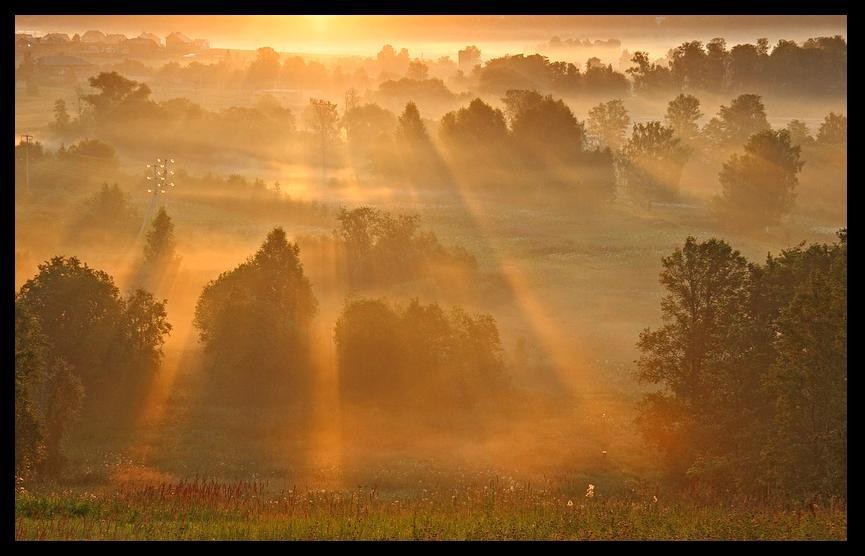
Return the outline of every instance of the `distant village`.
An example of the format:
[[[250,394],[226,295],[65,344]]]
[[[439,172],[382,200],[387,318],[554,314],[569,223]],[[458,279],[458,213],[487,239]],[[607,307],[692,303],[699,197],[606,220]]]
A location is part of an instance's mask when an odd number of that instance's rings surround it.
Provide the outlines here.
[[[98,30],[90,30],[82,34],[75,33],[71,36],[65,33],[54,32],[39,36],[27,33],[15,33],[15,53],[16,63],[26,60],[42,78],[73,79],[92,70],[94,66],[90,59],[133,57],[138,59],[178,57],[195,57],[208,52],[210,48],[209,41],[201,38],[192,39],[180,32],[173,32],[163,39],[153,33],[145,32],[136,37],[130,38],[123,34],[114,33],[108,34]]]

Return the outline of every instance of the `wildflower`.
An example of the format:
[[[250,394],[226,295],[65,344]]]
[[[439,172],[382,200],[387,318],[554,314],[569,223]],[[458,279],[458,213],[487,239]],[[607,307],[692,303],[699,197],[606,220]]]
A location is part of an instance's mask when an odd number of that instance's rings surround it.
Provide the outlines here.
[[[588,484],[588,487],[586,493],[586,498],[593,498],[594,496],[594,490],[595,486],[592,484]]]
[[[574,505],[572,500],[568,500],[567,505],[569,507],[573,507],[573,505]]]

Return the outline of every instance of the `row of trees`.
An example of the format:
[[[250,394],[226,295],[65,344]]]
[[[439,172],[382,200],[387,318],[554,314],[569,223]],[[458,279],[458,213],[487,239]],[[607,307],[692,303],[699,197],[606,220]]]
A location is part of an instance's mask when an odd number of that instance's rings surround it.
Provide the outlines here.
[[[638,378],[661,387],[643,400],[639,422],[648,439],[661,450],[673,478],[720,493],[734,491],[768,495],[846,495],[847,464],[847,230],[841,230],[836,244],[803,244],[766,259],[765,264],[750,263],[728,244],[716,238],[700,242],[689,236],[684,246],[662,260],[661,284],[668,290],[661,304],[663,325],[640,334]]]
[[[844,95],[847,84],[847,45],[842,36],[807,39],[801,46],[794,41],[781,39],[771,50],[767,39],[761,38],[754,44],[738,44],[728,50],[726,41],[722,38],[714,38],[705,45],[699,41],[686,42],[669,52],[666,61],[651,63],[647,52],[636,52],[632,59],[633,67],[626,71],[632,76],[634,93],[645,95],[666,95],[673,91],[705,91],[717,93],[735,93],[749,91],[794,95]]]
[[[299,245],[289,242],[282,228],[272,230],[259,250],[245,262],[206,285],[197,303],[194,320],[215,378],[224,381],[231,393],[244,395],[249,402],[297,396],[310,384],[310,326],[319,305],[299,258]],[[359,398],[375,403],[406,399],[407,394],[428,400],[453,397],[454,403],[482,398],[487,379],[499,381],[504,372],[497,328],[489,315],[471,316],[456,308],[449,317],[436,305],[422,306],[415,300],[403,313],[381,300],[362,299],[349,302],[336,326],[341,382],[346,400]],[[346,244],[350,274],[364,285],[381,275],[371,274],[370,263],[382,264],[395,273],[388,281],[417,279],[414,255],[422,255],[434,236],[415,237],[417,219],[409,217],[396,218],[371,208],[340,212],[340,239]]]
[[[438,304],[423,305],[415,299],[404,307],[394,306],[384,299],[361,298],[348,302],[335,327],[334,338],[336,343],[341,389],[345,399],[392,409],[416,408],[420,405],[432,405],[436,411],[463,410],[492,399],[507,389],[507,381],[498,329],[492,317],[484,314],[471,315],[456,307],[448,314]]]

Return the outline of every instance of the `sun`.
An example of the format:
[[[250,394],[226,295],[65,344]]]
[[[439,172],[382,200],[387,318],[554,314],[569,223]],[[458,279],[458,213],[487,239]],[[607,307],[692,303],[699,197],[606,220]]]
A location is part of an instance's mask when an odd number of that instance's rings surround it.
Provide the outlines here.
[[[325,15],[309,15],[311,16],[306,16],[309,23],[311,29],[315,31],[322,32],[328,30],[333,16]]]

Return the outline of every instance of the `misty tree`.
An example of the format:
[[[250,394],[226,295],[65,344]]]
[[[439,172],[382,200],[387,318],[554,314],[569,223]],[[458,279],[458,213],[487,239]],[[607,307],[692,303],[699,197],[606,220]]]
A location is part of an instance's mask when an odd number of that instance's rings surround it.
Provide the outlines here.
[[[706,68],[707,54],[701,41],[692,41],[684,43],[671,51],[670,62],[670,67],[673,79],[676,83],[679,89],[691,91],[703,89],[706,81]]]
[[[453,112],[446,113],[442,118],[439,132],[443,141],[457,149],[483,150],[501,145],[507,140],[508,130],[503,113],[499,110],[491,107],[480,99],[476,98],[466,107]]]
[[[429,69],[427,65],[420,61],[413,61],[409,63],[406,75],[407,78],[421,81],[427,79]]]
[[[88,79],[91,88],[98,89],[100,93],[84,95],[82,99],[91,106],[97,115],[102,115],[113,109],[125,104],[134,105],[141,102],[148,101],[151,91],[147,85],[126,78],[115,72],[102,72],[95,76]]]
[[[147,263],[155,267],[163,267],[171,262],[175,260],[176,242],[174,231],[174,224],[164,207],[160,207],[159,211],[151,223],[151,227],[145,236],[144,256]]]
[[[568,106],[560,99],[555,99],[551,96],[541,97],[530,92],[526,94],[514,94],[509,97],[514,100],[514,108],[518,109],[512,120],[512,136],[522,152],[541,164],[561,163],[570,158],[578,156],[586,149],[586,135],[583,123],[579,122]]]
[[[772,334],[772,361],[764,384],[775,402],[771,433],[766,435],[764,450],[766,481],[778,488],[801,495],[820,493],[843,495],[847,487],[847,254],[846,229],[839,233],[840,241],[833,245],[802,245],[783,251],[779,257],[769,256],[761,275],[775,320],[768,327]]]
[[[399,116],[396,133],[398,140],[404,141],[410,145],[421,145],[429,142],[429,137],[425,126],[421,118],[417,105],[413,102],[408,102],[405,107],[403,113]]]
[[[103,271],[93,269],[74,257],[61,257],[52,258],[39,266],[39,273],[20,288],[16,300],[36,321],[46,341],[46,360],[62,360],[70,365],[83,385],[91,409],[97,405],[127,402],[143,393],[139,388],[151,377],[161,358],[161,346],[172,327],[166,320],[165,301],[156,301],[148,292],[135,292],[126,298],[122,297],[111,276]]]
[[[328,152],[332,149],[339,136],[338,124],[339,118],[337,105],[328,101],[319,99],[310,99],[310,103],[306,109],[305,114],[306,123],[309,128],[318,139],[321,161],[321,185],[324,186],[325,182]]]
[[[257,252],[234,269],[223,273],[204,287],[196,305],[194,321],[213,370],[236,386],[254,394],[266,394],[270,390],[297,384],[307,370],[309,343],[309,327],[318,307],[310,282],[304,274],[297,245],[288,241],[283,228],[273,228]]]
[[[847,120],[846,116],[837,114],[833,112],[826,116],[818,131],[817,138],[818,143],[825,145],[833,145],[846,144],[847,140]]]
[[[637,363],[639,380],[660,386],[659,390],[645,396],[640,409],[639,425],[645,436],[665,454],[669,468],[680,477],[690,476],[720,483],[734,475],[730,467],[747,466],[745,461],[731,461],[728,457],[749,433],[747,428],[738,428],[749,414],[738,404],[740,391],[747,388],[759,390],[758,380],[742,373],[747,355],[740,349],[748,332],[747,305],[750,272],[747,261],[725,242],[715,239],[699,242],[688,236],[684,246],[663,259],[660,280],[667,292],[661,302],[663,325],[656,329],[645,329],[640,335],[638,345],[641,355]]]
[[[63,99],[57,99],[54,104],[54,120],[53,124],[56,129],[62,131],[67,129],[71,120],[67,110],[66,104]]]
[[[263,88],[275,88],[281,71],[280,56],[272,47],[263,47],[256,50],[256,58],[250,65],[248,69],[247,78],[248,82],[254,87]]]
[[[415,299],[403,307],[391,305],[387,300],[362,298],[347,302],[334,330],[342,397],[346,399],[392,409],[423,406],[447,407],[454,411],[465,410],[477,404],[494,401],[508,386],[498,329],[494,319],[488,314],[471,315],[456,307],[448,313],[436,304],[424,305]]]
[[[71,236],[82,242],[98,242],[105,245],[119,244],[133,240],[137,231],[140,227],[141,216],[138,210],[132,205],[129,195],[122,190],[116,183],[110,186],[106,183],[102,185],[99,191],[84,201],[78,212],[78,216],[73,221]]]
[[[847,480],[847,273],[846,230],[842,230],[835,245],[816,244],[784,250],[780,256],[768,256],[765,265],[750,264],[726,243],[715,238],[701,242],[689,237],[682,248],[662,260],[661,283],[667,292],[661,303],[663,326],[642,331],[639,340],[638,378],[660,388],[646,395],[641,404],[638,422],[645,437],[665,455],[667,471],[694,487],[710,487],[715,494],[746,493],[750,496],[795,498],[819,495],[845,496]]]
[[[345,253],[347,277],[352,287],[361,287],[413,280],[432,275],[437,266],[457,267],[470,272],[476,270],[477,262],[471,254],[459,247],[445,247],[434,234],[420,230],[420,217],[416,215],[395,215],[369,207],[360,207],[352,210],[340,209],[337,218],[339,225],[335,231]]]
[[[665,119],[666,125],[673,129],[675,135],[685,143],[691,143],[695,141],[699,135],[698,121],[703,115],[699,108],[701,102],[695,96],[683,94],[682,93],[668,103]]]
[[[759,228],[777,224],[794,206],[795,190],[798,180],[797,176],[804,163],[800,158],[800,147],[791,145],[790,135],[786,130],[774,131],[769,130],[752,136],[746,145],[744,154],[733,154],[723,166],[719,176],[723,191],[717,205],[725,219],[752,228]]]
[[[15,302],[15,376],[14,399],[15,467],[16,475],[27,473],[39,462],[42,456],[43,436],[42,425],[39,413],[39,406],[35,398],[46,375],[45,362],[47,346],[45,337],[39,332],[38,322],[27,311],[20,302]]]
[[[542,102],[544,97],[537,90],[508,90],[505,97],[501,99],[505,106],[505,113],[509,122],[513,123],[514,119],[530,107],[538,105]]]
[[[45,446],[45,462],[47,473],[51,476],[58,476],[65,466],[66,458],[63,453],[63,443],[79,415],[85,395],[84,388],[80,379],[74,371],[72,367],[61,358],[54,358],[47,367],[43,387],[41,403],[44,417],[42,427]]]
[[[589,111],[588,120],[588,132],[600,146],[609,148],[613,150],[618,150],[624,142],[626,131],[630,122],[629,116],[622,100],[616,99],[595,106]]]
[[[342,119],[342,125],[346,128],[349,151],[358,162],[364,165],[371,171],[375,172],[386,167],[392,155],[392,142],[393,134],[397,124],[397,118],[392,112],[375,104],[368,103],[361,105],[354,105],[347,109]],[[380,145],[386,148],[379,149]]]
[[[633,66],[625,71],[632,76],[634,85],[634,92],[646,96],[654,96],[664,94],[675,88],[673,77],[670,68],[654,63],[650,63],[648,52],[635,52],[631,61]]]
[[[676,195],[682,170],[690,152],[689,148],[681,145],[681,140],[676,137],[672,128],[663,126],[659,121],[633,125],[632,135],[623,148],[620,160],[626,185],[632,196],[653,199],[669,198]]]
[[[731,144],[744,144],[753,135],[770,129],[764,106],[759,95],[749,94],[744,94],[733,99],[729,106],[723,106],[719,109],[718,118],[720,124],[721,138],[724,143]]]
[[[798,119],[794,119],[789,122],[785,128],[789,134],[791,143],[793,146],[806,147],[810,146],[815,142],[806,123]]]

